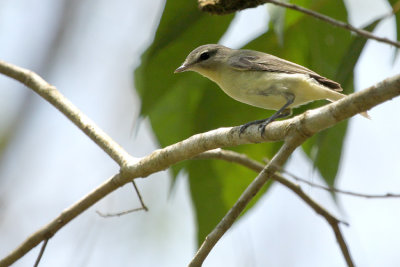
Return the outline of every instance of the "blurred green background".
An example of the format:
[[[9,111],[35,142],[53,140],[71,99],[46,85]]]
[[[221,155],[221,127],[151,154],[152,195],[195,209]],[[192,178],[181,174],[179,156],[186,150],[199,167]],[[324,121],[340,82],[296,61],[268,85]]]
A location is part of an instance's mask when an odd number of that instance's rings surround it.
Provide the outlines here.
[[[200,45],[210,43],[218,43],[230,25],[234,15],[218,16],[200,12],[194,3],[183,0],[167,2],[153,42],[143,55],[141,65],[135,72],[136,87],[141,99],[141,116],[148,117],[158,141],[162,147],[178,142],[194,134],[225,126],[234,126],[270,116],[272,112],[238,103],[226,96],[217,85],[195,73],[188,73],[177,75],[170,75],[183,61],[189,52]],[[255,38],[249,41],[244,47],[269,53],[305,66],[340,83],[344,89],[345,95],[354,92],[353,71],[367,40],[357,36],[344,29],[336,27],[299,12],[276,7],[269,9],[271,20],[268,27]],[[198,235],[200,243],[235,202],[250,182],[255,178],[255,174],[238,165],[215,160],[188,162],[172,167],[173,178],[183,169],[188,173],[192,198],[194,202],[199,230]],[[347,128],[347,122],[343,122],[310,138],[302,147],[314,168],[318,171],[328,185],[334,186],[341,159],[342,150]],[[347,10],[343,1],[317,0],[319,1],[296,1],[297,4],[347,23]],[[264,158],[271,158],[280,147],[280,143],[241,146],[233,149],[260,161]],[[318,101],[295,110],[295,114],[322,105],[325,101]],[[372,32],[381,19],[375,19],[364,27]]]

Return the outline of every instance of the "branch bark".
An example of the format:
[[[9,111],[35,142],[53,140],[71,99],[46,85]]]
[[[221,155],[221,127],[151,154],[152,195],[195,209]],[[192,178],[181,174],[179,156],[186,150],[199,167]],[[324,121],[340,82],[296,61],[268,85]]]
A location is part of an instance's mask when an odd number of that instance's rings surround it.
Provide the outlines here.
[[[222,128],[195,135],[185,140],[162,149],[157,150],[139,160],[132,157],[57,91],[55,87],[50,85],[35,73],[4,62],[0,60],[0,72],[21,82],[39,94],[63,113],[120,165],[120,173],[113,176],[74,204],[65,210],[53,220],[25,240],[21,245],[0,261],[0,266],[9,266],[41,242],[51,237],[66,224],[104,197],[118,188],[138,177],[145,177],[151,174],[165,169],[181,161],[189,159],[205,151],[226,146],[236,146],[242,144],[291,140],[307,138],[318,132],[354,115],[369,109],[400,94],[400,75],[389,78],[363,91],[355,93],[339,101],[314,110],[310,110],[296,117],[282,121],[274,122],[266,126],[265,135],[261,137],[257,126],[249,127],[247,131],[239,136],[239,127]],[[287,156],[277,157],[275,164],[279,164]],[[272,167],[264,172],[267,176],[271,173]],[[282,151],[280,155],[286,155]]]

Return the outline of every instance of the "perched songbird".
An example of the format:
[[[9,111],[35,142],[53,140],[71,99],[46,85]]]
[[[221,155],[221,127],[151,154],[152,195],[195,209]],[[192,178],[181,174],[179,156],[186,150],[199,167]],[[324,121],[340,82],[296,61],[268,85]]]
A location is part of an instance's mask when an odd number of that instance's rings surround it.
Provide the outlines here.
[[[258,124],[262,135],[267,124],[278,118],[282,118],[291,115],[291,109],[315,100],[326,99],[333,102],[346,96],[338,92],[343,90],[339,83],[326,78],[302,66],[266,53],[250,50],[231,49],[222,45],[214,44],[209,44],[198,47],[189,54],[183,64],[174,73],[186,71],[195,71],[215,82],[228,95],[238,101],[254,106],[266,109],[278,110],[272,116],[266,119],[249,122],[241,126],[240,133],[243,133],[248,126]],[[360,114],[368,118],[368,114],[364,112]]]

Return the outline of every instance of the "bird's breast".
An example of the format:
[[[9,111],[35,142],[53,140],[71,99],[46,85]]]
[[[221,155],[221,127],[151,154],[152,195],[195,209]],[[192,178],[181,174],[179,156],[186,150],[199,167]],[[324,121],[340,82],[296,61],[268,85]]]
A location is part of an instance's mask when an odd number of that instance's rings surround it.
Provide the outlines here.
[[[284,82],[274,73],[250,71],[239,71],[233,70],[232,72],[221,76],[221,78],[217,83],[226,94],[238,101],[254,106],[266,109],[270,109],[277,110],[283,106],[287,101],[285,97],[285,92],[288,88]]]

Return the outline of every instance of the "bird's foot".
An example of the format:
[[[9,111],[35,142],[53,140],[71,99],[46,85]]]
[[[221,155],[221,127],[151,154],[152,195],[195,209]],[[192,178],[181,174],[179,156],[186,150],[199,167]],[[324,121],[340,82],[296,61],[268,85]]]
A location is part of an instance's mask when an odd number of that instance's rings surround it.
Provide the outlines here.
[[[263,122],[259,124],[258,129],[260,131],[261,135],[262,138],[264,135],[266,126],[274,120],[270,120],[270,118],[269,118],[267,119]]]
[[[267,118],[267,119],[258,120],[246,123],[241,126],[240,125],[239,132],[239,136],[244,133],[245,130],[250,126],[254,125],[258,125],[259,132],[260,130],[261,132],[261,136],[262,138],[265,132],[265,128],[267,124],[268,125],[271,121],[272,122],[271,118]]]

